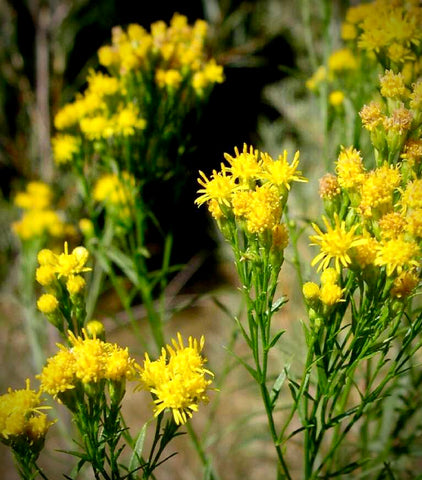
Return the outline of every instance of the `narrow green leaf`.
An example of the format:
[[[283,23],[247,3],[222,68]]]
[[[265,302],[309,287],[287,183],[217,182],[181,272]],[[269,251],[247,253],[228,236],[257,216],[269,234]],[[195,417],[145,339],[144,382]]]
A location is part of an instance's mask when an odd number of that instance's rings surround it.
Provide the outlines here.
[[[259,383],[260,381],[260,379],[257,371],[252,367],[244,360],[233,352],[234,351],[227,350],[232,356],[236,358],[236,360],[240,362],[247,370],[255,380],[255,381]]]
[[[290,367],[288,364],[278,376],[273,385],[270,396],[271,406],[273,408],[278,397],[281,389],[287,377],[287,372]]]
[[[138,468],[142,463],[142,453],[146,436],[147,427],[149,422],[146,422],[141,429],[137,437],[135,445],[130,459],[129,466],[129,470],[132,471]]]
[[[104,249],[104,254],[121,269],[130,280],[133,284],[137,284],[137,277],[134,262],[131,258],[123,253],[119,250],[109,245],[105,251]]]
[[[282,306],[288,302],[288,298],[283,296],[282,296],[273,303],[271,307],[271,313],[274,313],[278,311]]]

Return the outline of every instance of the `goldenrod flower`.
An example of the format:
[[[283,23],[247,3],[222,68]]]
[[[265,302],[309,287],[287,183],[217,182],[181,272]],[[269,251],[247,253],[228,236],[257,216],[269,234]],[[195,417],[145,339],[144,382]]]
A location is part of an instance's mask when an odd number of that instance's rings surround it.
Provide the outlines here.
[[[43,286],[47,286],[51,284],[56,278],[55,272],[53,267],[50,265],[42,265],[36,269],[36,280]]]
[[[230,200],[233,193],[243,187],[237,184],[234,177],[230,175],[227,167],[223,164],[221,164],[221,170],[219,173],[214,169],[209,180],[202,171],[199,171],[201,178],[198,178],[198,182],[203,188],[197,191],[202,194],[195,201],[196,204],[201,205],[211,200],[216,200],[221,204],[228,206],[230,206]]]
[[[346,189],[351,189],[356,188],[361,185],[365,177],[365,170],[360,152],[352,146],[346,148],[342,145],[336,164],[336,171],[338,178],[338,182],[340,186]]]
[[[328,66],[330,72],[336,72],[346,70],[352,70],[356,69],[358,65],[355,57],[352,51],[347,48],[343,48],[332,53],[328,59]]]
[[[45,437],[49,428],[55,422],[47,420],[47,416],[39,411],[49,407],[41,405],[40,393],[30,389],[30,384],[29,379],[26,380],[26,389],[16,390],[9,389],[7,393],[0,396],[0,440],[13,448],[19,444],[21,450],[24,443],[29,451],[35,452],[37,455],[43,446]]]
[[[54,312],[58,307],[59,303],[57,299],[54,295],[50,294],[43,294],[38,300],[37,302],[37,306],[40,311],[45,314],[50,314]]]
[[[287,160],[287,150],[284,150],[283,154],[280,154],[277,160],[273,160],[267,153],[262,153],[262,171],[261,178],[267,181],[271,184],[280,188],[290,190],[290,184],[292,181],[307,182],[307,180],[298,169],[300,152],[296,151],[292,162],[290,165]]]
[[[319,181],[319,194],[322,199],[331,200],[337,196],[340,195],[341,191],[339,183],[337,176],[333,175],[334,174],[326,173]]]
[[[245,216],[246,218],[246,228],[251,233],[262,233],[266,230],[272,230],[274,226],[279,223],[281,215],[281,207],[280,196],[276,189],[268,184],[264,184],[263,186],[257,186],[250,196],[250,201],[249,208]]]
[[[47,363],[37,377],[40,381],[40,386],[41,390],[55,397],[62,393],[75,388],[75,372],[76,374],[75,357],[71,351],[62,347],[56,355],[47,359]]]
[[[72,276],[80,273],[89,271],[92,269],[84,266],[88,260],[89,253],[86,248],[81,246],[74,248],[70,254],[68,252],[68,245],[65,241],[64,248],[64,252],[58,255],[56,255],[53,264],[52,264],[59,278],[63,276],[66,277]]]
[[[385,163],[385,164],[367,174],[363,182],[360,190],[361,198],[359,209],[362,214],[367,217],[372,217],[375,211],[386,213],[392,209],[393,195],[394,191],[400,186],[401,176],[399,169]]]
[[[134,200],[135,186],[135,179],[129,172],[123,171],[120,176],[113,174],[105,174],[98,179],[94,187],[93,196],[96,201],[103,202],[107,205],[112,206],[120,206],[118,207],[128,206],[132,204]]]
[[[337,284],[333,283],[324,283],[321,288],[319,297],[322,303],[327,306],[330,307],[345,300],[342,297],[344,290],[340,288]]]
[[[396,270],[399,275],[405,267],[406,268],[420,267],[420,249],[416,242],[407,241],[402,238],[397,238],[383,241],[378,245],[376,258],[375,259],[374,264],[381,267],[385,266],[387,275],[391,276]]]
[[[422,209],[422,179],[415,179],[407,184],[405,189],[402,195],[401,202],[404,211],[407,211],[407,209]]]
[[[60,134],[55,136],[52,140],[52,145],[53,155],[54,159],[57,164],[65,164],[71,162],[74,156],[79,152],[80,148],[80,139],[74,136],[66,134]]]
[[[406,230],[415,238],[422,239],[422,208],[418,208],[410,212],[406,218]]]
[[[329,267],[324,270],[321,274],[321,283],[324,284],[333,284],[337,283],[339,276],[339,274],[337,270],[333,268]]]
[[[332,107],[337,107],[343,104],[345,97],[345,93],[339,90],[335,90],[335,91],[330,92],[328,100],[329,100],[330,105],[334,106]]]
[[[414,117],[412,111],[402,106],[395,109],[390,116],[383,119],[383,125],[386,131],[391,131],[396,132],[401,135],[402,135],[409,131],[412,125],[413,119]]]
[[[307,301],[311,302],[315,301],[319,299],[320,291],[320,287],[314,282],[305,282],[302,287],[302,291],[304,296]]]
[[[411,271],[403,271],[399,276],[394,279],[393,286],[391,290],[391,296],[395,297],[399,299],[405,299],[409,297],[417,286],[420,280],[418,276],[415,272]]]
[[[67,289],[70,295],[77,295],[85,288],[86,282],[84,278],[79,275],[70,275],[67,280],[66,285]]]
[[[380,91],[381,95],[387,98],[397,99],[401,99],[407,96],[408,92],[409,93],[406,87],[402,73],[395,74],[392,70],[386,70],[384,75],[380,77]]]
[[[283,250],[288,247],[289,238],[289,234],[287,226],[283,223],[276,225],[272,228],[272,249],[278,251]]]
[[[378,242],[375,238],[371,236],[366,232],[362,236],[365,240],[365,242],[361,244],[354,247],[351,253],[351,257],[354,264],[356,263],[359,267],[359,268],[364,269],[369,266],[374,264],[375,259],[377,254]]]
[[[313,266],[320,262],[317,270],[326,269],[329,265],[332,258],[334,261],[335,269],[340,272],[341,267],[348,267],[351,262],[349,253],[352,248],[367,241],[355,235],[358,225],[353,225],[349,231],[346,230],[345,221],[341,221],[336,214],[334,221],[334,227],[331,226],[327,218],[323,216],[323,221],[327,231],[325,234],[314,222],[313,227],[317,234],[310,237],[312,244],[320,246],[321,251],[313,260],[311,264]]]
[[[189,336],[188,346],[185,346],[182,337],[178,333],[177,340],[172,340],[172,345],[167,345],[158,360],[152,362],[146,353],[144,364],[141,370],[141,387],[150,391],[154,396],[154,415],[157,416],[166,409],[171,410],[176,424],[185,424],[194,412],[198,410],[199,403],[208,401],[207,391],[212,381],[205,377],[214,375],[204,367],[206,360],[201,354],[204,344],[204,336],[199,341]]]
[[[241,153],[237,147],[234,148],[235,152],[235,156],[234,157],[224,152],[224,157],[230,165],[226,170],[231,173],[234,179],[238,179],[242,183],[248,184],[252,180],[256,180],[260,176],[262,169],[262,163],[259,159],[259,152],[251,146],[244,144]]]
[[[368,105],[364,105],[359,113],[360,117],[361,117],[363,126],[369,131],[373,131],[375,128],[383,123],[385,117],[382,111],[382,108],[379,102],[371,101]]]
[[[14,203],[16,206],[25,210],[44,210],[51,206],[52,198],[53,196],[52,191],[49,185],[43,182],[37,181],[30,181],[26,186],[25,190],[21,192],[18,192],[14,199]]]
[[[390,212],[381,217],[378,223],[381,231],[381,235],[383,239],[397,238],[403,233],[407,224],[406,218],[402,214],[398,212]]]

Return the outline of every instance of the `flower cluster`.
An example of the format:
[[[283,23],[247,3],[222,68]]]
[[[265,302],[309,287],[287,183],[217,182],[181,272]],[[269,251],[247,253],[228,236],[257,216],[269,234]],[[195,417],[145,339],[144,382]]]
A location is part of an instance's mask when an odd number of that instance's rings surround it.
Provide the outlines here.
[[[172,339],[172,345],[167,345],[166,349],[162,349],[161,357],[152,362],[146,353],[143,366],[140,370],[141,383],[140,388],[148,390],[154,395],[154,415],[157,416],[166,409],[171,410],[176,425],[185,424],[192,414],[198,410],[199,403],[208,401],[207,391],[212,382],[207,376],[213,376],[212,372],[203,367],[207,360],[201,354],[204,344],[204,336],[199,340],[189,337],[186,347],[179,332],[176,340]]]
[[[287,228],[281,221],[284,207],[286,203],[291,183],[295,181],[306,181],[298,169],[299,159],[299,152],[296,152],[292,164],[287,161],[287,150],[275,160],[267,153],[260,152],[244,144],[242,152],[236,147],[234,157],[228,154],[224,155],[229,165],[221,164],[221,171],[214,170],[209,180],[202,171],[198,183],[203,187],[197,191],[201,194],[196,200],[197,205],[207,203],[209,210],[218,223],[224,234],[231,225],[237,230],[241,231],[251,238],[258,238],[268,247],[281,251],[286,248],[288,239]]]
[[[317,312],[323,312],[328,310],[336,304],[344,301],[343,296],[344,290],[339,285],[339,274],[337,270],[333,268],[326,268],[321,275],[321,286],[320,286],[314,282],[305,282],[302,288],[303,294],[308,304]]]
[[[392,68],[396,71],[405,71],[407,76],[416,78],[421,70],[420,57],[420,43],[422,39],[422,33],[420,27],[422,19],[422,9],[418,0],[406,1],[376,0],[372,2],[350,7],[347,12],[345,21],[342,26],[342,38],[352,45],[356,45],[359,49],[375,56],[384,68]],[[411,72],[416,66],[416,71]]]
[[[27,380],[25,389],[17,390],[10,389],[7,393],[0,396],[0,440],[3,443],[23,452],[26,448],[37,456],[44,444],[45,437],[49,428],[54,422],[48,420],[47,415],[40,411],[49,407],[42,405],[40,393],[30,389],[30,385],[29,380]]]
[[[59,329],[63,335],[66,330],[63,323],[67,321],[67,328],[79,330],[83,324],[84,320],[83,309],[83,295],[86,283],[81,273],[87,272],[92,269],[86,266],[89,255],[87,249],[81,246],[75,248],[69,254],[67,241],[64,243],[64,253],[57,254],[48,249],[42,249],[38,254],[38,259],[39,265],[36,271],[36,281],[45,288],[46,292],[39,297],[37,304],[39,310],[46,315],[49,321]],[[72,323],[76,321],[76,326]]]
[[[91,337],[83,329],[83,336],[76,336],[69,331],[68,335],[69,349],[61,344],[57,354],[49,358],[46,365],[38,377],[41,383],[41,390],[56,397],[72,410],[74,408],[78,391],[72,395],[72,391],[81,387],[85,386],[84,392],[94,394],[99,393],[94,388],[90,389],[89,386],[94,387],[104,381],[108,382],[112,401],[119,403],[124,392],[125,380],[133,380],[136,370],[135,361],[129,355],[128,349],[103,341],[95,336]]]
[[[141,145],[148,142],[152,130],[162,135],[165,129],[174,134],[186,113],[204,100],[210,92],[214,84],[223,82],[223,69],[212,59],[208,59],[205,51],[206,22],[199,20],[191,27],[185,16],[175,13],[168,26],[162,20],[152,24],[150,33],[138,24],[130,24],[125,31],[122,27],[114,27],[112,31],[112,44],[103,46],[98,51],[99,64],[108,72],[90,70],[87,79],[87,88],[74,101],[63,106],[55,115],[54,124],[58,132],[52,140],[53,155],[57,164],[77,163],[88,152],[91,156],[94,151],[120,148],[128,139]],[[118,155],[112,155],[123,164]]]
[[[62,238],[68,235],[73,235],[74,231],[73,227],[65,222],[57,211],[52,209],[53,198],[53,194],[50,186],[45,183],[38,181],[31,181],[27,185],[25,190],[17,193],[14,199],[14,204],[24,212],[21,219],[13,223],[12,228],[22,241],[28,241],[35,238],[42,238],[47,235],[56,238]]]

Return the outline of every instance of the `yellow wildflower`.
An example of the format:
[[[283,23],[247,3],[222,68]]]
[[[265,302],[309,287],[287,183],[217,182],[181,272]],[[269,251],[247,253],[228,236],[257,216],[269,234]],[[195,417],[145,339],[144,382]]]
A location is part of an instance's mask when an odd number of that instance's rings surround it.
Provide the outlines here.
[[[382,109],[380,103],[375,101],[371,101],[368,105],[364,105],[359,113],[360,117],[361,117],[363,126],[370,131],[374,130],[377,126],[383,123],[384,119],[384,114],[382,113]]]
[[[237,147],[234,148],[235,152],[235,156],[234,157],[224,152],[224,157],[231,166],[226,170],[231,173],[234,179],[238,179],[242,183],[249,184],[250,181],[258,178],[261,172],[261,161],[258,160],[259,152],[251,146],[244,144],[242,153]]]
[[[300,154],[298,150],[294,156],[292,163],[290,165],[287,160],[287,150],[284,150],[283,154],[280,154],[277,160],[273,160],[267,153],[262,153],[262,171],[261,178],[269,182],[270,184],[280,188],[289,190],[291,181],[307,182],[306,178],[302,176],[301,172],[297,170],[299,163],[299,158]]]
[[[79,138],[71,135],[64,134],[60,134],[55,136],[52,140],[52,145],[53,155],[54,159],[57,164],[65,164],[70,162],[73,158],[79,151],[80,147],[80,142]]]
[[[45,314],[50,314],[54,312],[58,307],[59,303],[57,299],[54,295],[50,294],[43,294],[38,300],[37,302],[37,306],[40,311]]]
[[[405,241],[402,237],[381,242],[378,246],[377,251],[377,255],[374,264],[381,267],[385,266],[387,275],[391,276],[396,270],[399,275],[405,268],[420,267],[420,264],[418,260],[420,257],[420,250],[418,246],[415,242],[411,242]]]
[[[405,85],[404,79],[401,73],[396,74],[391,70],[386,70],[384,75],[380,77],[380,91],[381,95],[387,98],[398,99],[403,99],[409,93]]]
[[[321,288],[320,293],[320,299],[323,304],[330,307],[345,300],[342,297],[344,290],[340,288],[337,284],[331,283],[324,283]]]
[[[398,212],[391,212],[382,216],[378,223],[381,231],[381,235],[383,239],[397,238],[399,236],[403,233],[407,224],[406,218]]]
[[[422,209],[422,179],[415,179],[407,184],[405,189],[402,195],[401,202],[403,211],[407,211],[409,209]]]
[[[51,205],[53,194],[50,186],[44,182],[36,181],[30,181],[26,186],[25,190],[21,192],[18,192],[14,199],[14,203],[16,206],[25,210],[42,210],[46,209]]]
[[[221,172],[213,171],[209,180],[201,170],[199,173],[202,178],[198,178],[198,182],[203,188],[197,191],[202,194],[195,200],[196,204],[200,205],[211,200],[216,200],[221,204],[228,206],[230,206],[230,200],[233,193],[241,188],[236,182],[234,177],[232,175],[228,175],[229,172],[226,166],[222,164],[221,167]]]
[[[321,283],[324,284],[333,284],[337,283],[339,276],[339,274],[337,270],[333,268],[329,267],[322,271],[321,276]]]
[[[356,188],[361,185],[365,177],[363,162],[360,152],[352,146],[346,148],[342,145],[336,164],[336,171],[338,178],[338,182],[340,186],[346,189],[351,189]]]
[[[413,237],[417,238],[422,239],[422,208],[418,208],[411,211],[406,218],[406,229]]]
[[[70,295],[77,295],[85,288],[86,282],[84,278],[79,275],[70,275],[66,283],[66,287]]]
[[[62,347],[56,355],[47,359],[47,363],[37,377],[40,381],[41,386],[41,390],[55,397],[62,393],[75,388],[76,379],[75,374],[76,370],[75,365],[75,357],[71,351]]]
[[[337,196],[341,193],[341,191],[337,176],[333,175],[334,174],[326,173],[319,181],[319,196],[323,199],[331,200]]]
[[[343,92],[339,90],[335,90],[335,91],[330,92],[329,97],[329,102],[333,107],[337,107],[343,104],[345,96]]]
[[[365,239],[365,242],[361,244],[354,247],[351,253],[352,261],[358,265],[360,269],[364,269],[369,266],[374,264],[377,253],[378,242],[375,238],[366,233],[361,237]]]
[[[283,223],[275,225],[272,230],[272,249],[278,251],[283,250],[288,247],[289,238],[289,234],[287,226]]]
[[[302,289],[303,294],[305,299],[308,301],[312,302],[319,299],[320,292],[320,288],[316,283],[312,282],[307,282],[303,284]]]
[[[262,186],[259,186],[252,192],[249,209],[246,215],[246,224],[247,230],[251,233],[262,233],[266,230],[272,230],[274,226],[278,224],[281,216],[281,205],[279,195],[275,189],[266,185]]]
[[[167,409],[171,410],[176,424],[185,424],[194,412],[198,410],[199,403],[208,401],[207,391],[212,381],[205,377],[214,375],[204,367],[206,360],[201,354],[204,344],[204,340],[202,336],[199,342],[190,336],[186,347],[180,334],[177,334],[177,340],[172,340],[172,345],[167,345],[167,350],[163,349],[160,357],[156,362],[151,362],[147,354],[141,372],[141,386],[151,392],[154,396],[154,415],[157,416]]]
[[[352,51],[347,48],[343,48],[332,53],[328,59],[328,63],[329,71],[334,73],[339,71],[348,70],[352,70],[356,69],[358,65],[355,57]]]
[[[412,293],[419,283],[419,278],[415,272],[411,271],[403,271],[399,276],[394,279],[393,286],[391,290],[391,296],[395,297],[399,299],[405,299],[409,297]]]
[[[351,262],[349,253],[352,248],[367,241],[355,235],[358,225],[353,225],[349,231],[346,230],[345,221],[341,221],[337,215],[334,217],[334,227],[331,226],[327,218],[323,216],[323,221],[327,231],[325,234],[317,225],[313,223],[313,227],[317,234],[310,237],[312,244],[320,246],[321,251],[313,260],[311,264],[313,266],[320,262],[318,269],[319,271],[328,267],[332,258],[334,261],[335,269],[340,272],[341,267],[348,267]]]

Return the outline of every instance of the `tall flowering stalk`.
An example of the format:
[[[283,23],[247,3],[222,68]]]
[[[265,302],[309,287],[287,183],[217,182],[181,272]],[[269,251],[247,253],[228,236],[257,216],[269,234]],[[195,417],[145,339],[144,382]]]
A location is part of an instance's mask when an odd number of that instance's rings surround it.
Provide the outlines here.
[[[214,171],[209,179],[201,172],[198,181],[202,188],[198,191],[200,195],[195,202],[199,205],[206,203],[225,238],[232,248],[236,267],[241,283],[241,290],[247,304],[247,322],[245,326],[240,319],[236,319],[240,330],[252,353],[253,365],[239,359],[259,386],[262,400],[266,411],[270,433],[278,456],[278,465],[277,470],[279,478],[291,478],[278,437],[279,433],[274,416],[279,387],[269,386],[269,355],[284,332],[273,332],[271,321],[273,316],[287,300],[283,297],[275,299],[279,273],[284,261],[284,250],[288,243],[288,228],[282,220],[292,181],[306,181],[298,169],[299,151],[295,155],[293,161],[289,164],[287,150],[275,160],[270,155],[245,144],[242,151],[236,147],[234,156],[225,153],[226,164],[222,163],[220,171]]]
[[[130,307],[135,294],[141,297],[158,351],[164,344],[163,319],[165,315],[163,295],[169,273],[178,268],[171,265],[171,253],[173,240],[171,228],[164,226],[157,209],[165,189],[176,205],[184,183],[186,167],[183,157],[192,145],[190,124],[199,117],[202,107],[207,101],[214,85],[223,81],[223,70],[206,52],[207,23],[199,19],[190,26],[185,16],[175,13],[168,26],[162,21],[153,23],[149,31],[137,24],[113,28],[111,44],[102,46],[98,52],[99,63],[106,72],[92,71],[88,74],[86,90],[57,112],[54,123],[58,133],[52,138],[53,153],[57,164],[72,171],[78,182],[81,203],[79,207],[83,220],[80,226],[88,248],[97,257],[87,309],[91,317],[104,280],[104,271],[119,295],[137,333],[138,327]],[[122,287],[118,272],[122,272],[134,287],[129,291]],[[153,254],[149,248],[150,243],[158,244],[158,252]],[[155,259],[161,264],[157,270]]]

